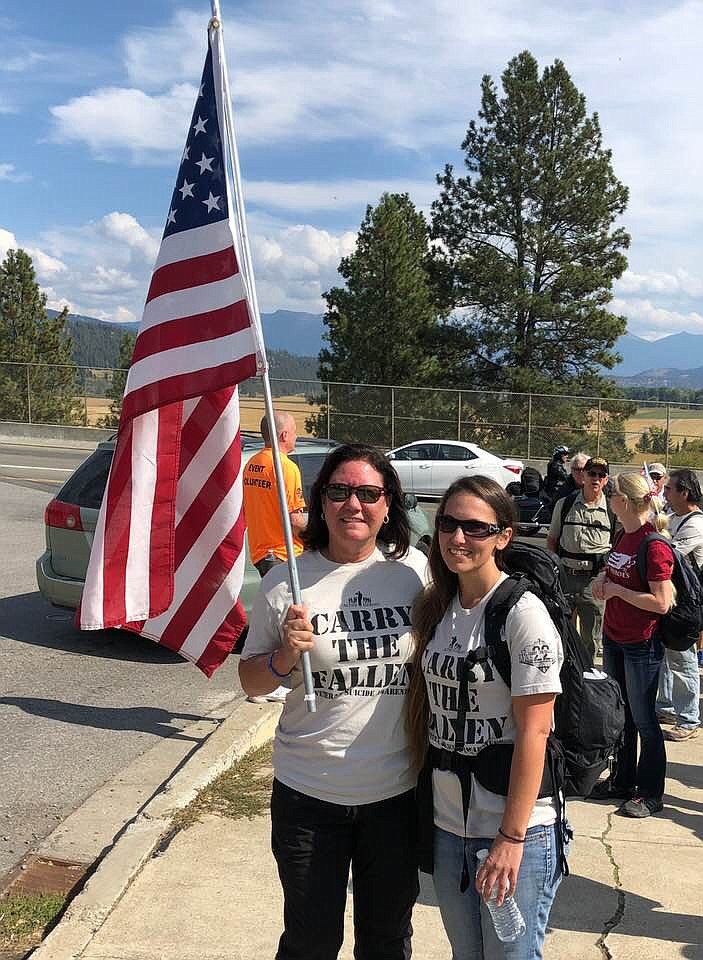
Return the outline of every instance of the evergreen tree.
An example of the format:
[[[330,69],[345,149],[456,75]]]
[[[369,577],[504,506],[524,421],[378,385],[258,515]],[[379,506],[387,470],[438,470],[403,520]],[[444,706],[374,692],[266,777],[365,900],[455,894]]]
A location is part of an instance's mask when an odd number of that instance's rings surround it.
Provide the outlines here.
[[[465,318],[454,322],[445,349],[458,377],[482,387],[543,392],[609,392],[610,385],[599,373],[599,367],[611,368],[618,359],[611,349],[625,329],[626,320],[607,311],[613,283],[628,265],[623,252],[629,245],[629,235],[613,222],[624,212],[629,192],[613,174],[610,151],[603,148],[598,114],[587,115],[585,99],[573,83],[563,63],[557,60],[539,76],[537,62],[528,51],[511,60],[502,77],[503,97],[489,75],[483,78],[479,122],[471,121],[462,147],[469,176],[456,178],[451,164],[438,179],[442,194],[433,205],[433,236],[442,242],[436,253],[435,267],[445,301],[450,308],[463,308]]]
[[[422,386],[434,384],[440,368],[431,348],[439,316],[428,272],[428,232],[425,218],[415,208],[407,194],[384,194],[376,207],[368,206],[360,227],[355,252],[341,260],[338,268],[346,286],[333,288],[324,295],[327,302],[325,345],[319,355],[319,375],[322,380],[355,383]],[[331,405],[335,414],[332,434],[340,439],[355,436],[357,419],[376,418],[375,436],[378,443],[390,443],[390,404],[388,391],[335,387]],[[308,422],[308,427],[319,434],[326,431],[327,411],[326,407]],[[344,408],[354,409],[355,417],[342,418]],[[405,411],[409,419],[419,414],[415,409]]]
[[[13,420],[65,424],[80,423],[80,403],[77,398],[75,365],[72,360],[70,337],[66,334],[67,308],[51,319],[46,316],[46,295],[40,292],[30,257],[24,250],[10,250],[0,266],[0,357],[4,362],[0,367],[0,417]]]
[[[124,332],[121,337],[117,362],[117,367],[113,371],[112,380],[106,395],[112,399],[109,414],[97,421],[97,425],[103,427],[118,427],[125,387],[136,339],[136,334],[129,332]]]

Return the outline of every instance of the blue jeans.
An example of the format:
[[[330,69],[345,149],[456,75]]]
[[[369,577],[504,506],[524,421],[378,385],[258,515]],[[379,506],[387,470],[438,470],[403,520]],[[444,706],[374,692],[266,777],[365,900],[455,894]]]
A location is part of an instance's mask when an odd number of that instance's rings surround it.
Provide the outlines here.
[[[697,657],[697,651],[695,645],[684,651],[666,650],[661,667],[656,707],[657,712],[675,717],[677,725],[689,729],[697,728],[700,724],[700,678]]]
[[[664,649],[660,641],[654,639],[632,644],[616,644],[604,634],[603,653],[603,665],[606,672],[618,682],[625,702],[625,725],[623,742],[617,754],[613,782],[616,787],[635,791],[639,797],[660,799],[663,795],[666,769],[666,758],[664,738],[656,717],[655,706],[659,674]],[[637,754],[638,733],[640,741],[639,760]]]
[[[519,872],[515,897],[526,924],[526,935],[511,943],[503,943],[497,939],[489,912],[475,888],[476,852],[492,846],[493,838],[462,838],[435,827],[433,881],[442,919],[452,950],[452,960],[541,960],[543,943],[550,910],[562,875],[557,850],[556,831],[554,825],[533,827],[528,830]],[[466,842],[469,870],[469,887],[464,893],[460,891],[464,846]]]

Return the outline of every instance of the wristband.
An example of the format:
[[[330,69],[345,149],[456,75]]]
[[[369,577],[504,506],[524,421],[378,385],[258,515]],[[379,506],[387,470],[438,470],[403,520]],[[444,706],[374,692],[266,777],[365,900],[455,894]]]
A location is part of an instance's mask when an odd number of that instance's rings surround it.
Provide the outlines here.
[[[518,838],[510,835],[504,832],[502,828],[499,825],[498,832],[503,838],[512,842],[520,844],[524,844],[526,837]]]
[[[273,664],[273,657],[276,651],[273,651],[269,656],[267,660],[267,666],[270,672],[277,678],[281,679],[289,677],[295,667],[295,665],[286,673],[282,673],[278,672]]]

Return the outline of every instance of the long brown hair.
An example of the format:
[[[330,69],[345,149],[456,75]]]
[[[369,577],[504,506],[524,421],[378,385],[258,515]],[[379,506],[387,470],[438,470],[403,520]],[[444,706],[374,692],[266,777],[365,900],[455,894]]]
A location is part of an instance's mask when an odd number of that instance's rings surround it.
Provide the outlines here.
[[[512,499],[495,480],[483,476],[473,476],[460,479],[451,484],[444,494],[437,509],[434,532],[428,556],[430,582],[415,601],[411,615],[414,647],[410,685],[406,701],[406,721],[412,755],[417,768],[423,764],[428,742],[429,706],[422,666],[423,655],[437,627],[458,591],[458,577],[445,565],[439,546],[437,520],[444,512],[449,498],[458,493],[469,494],[483,501],[494,511],[497,523],[502,527],[514,529],[516,522],[515,508]],[[503,549],[494,551],[494,559],[499,569],[505,569]]]

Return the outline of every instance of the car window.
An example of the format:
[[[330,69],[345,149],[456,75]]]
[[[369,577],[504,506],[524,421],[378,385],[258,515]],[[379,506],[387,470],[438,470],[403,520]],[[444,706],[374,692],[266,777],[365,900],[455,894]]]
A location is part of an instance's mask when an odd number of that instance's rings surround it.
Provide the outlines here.
[[[476,455],[472,451],[465,447],[451,444],[439,444],[439,459],[447,461],[463,461],[476,459]]]
[[[297,453],[289,454],[290,459],[294,461],[300,468],[303,486],[303,493],[306,503],[309,503],[311,490],[313,484],[318,475],[327,455],[326,453],[302,453]]]
[[[396,459],[401,459],[414,461],[419,460],[429,460],[436,459],[436,445],[430,444],[413,444],[396,454]],[[399,456],[402,452],[405,456]]]
[[[56,497],[61,501],[87,508],[99,509],[106,484],[112,458],[112,452],[108,450],[96,450],[75,472],[64,485]]]

